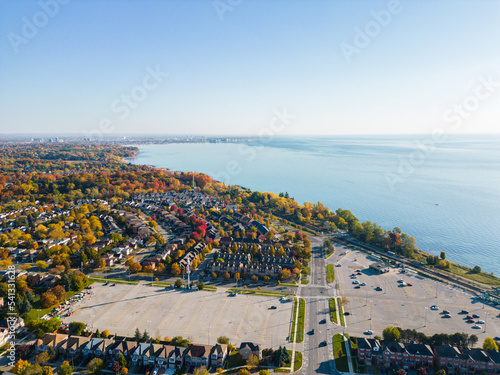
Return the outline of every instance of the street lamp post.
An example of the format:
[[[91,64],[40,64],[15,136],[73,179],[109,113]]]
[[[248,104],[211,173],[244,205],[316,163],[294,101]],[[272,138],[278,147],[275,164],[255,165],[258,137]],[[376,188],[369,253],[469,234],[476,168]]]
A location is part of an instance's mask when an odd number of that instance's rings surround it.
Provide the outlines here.
[[[426,327],[427,315],[427,307],[425,307],[425,316],[424,327]]]

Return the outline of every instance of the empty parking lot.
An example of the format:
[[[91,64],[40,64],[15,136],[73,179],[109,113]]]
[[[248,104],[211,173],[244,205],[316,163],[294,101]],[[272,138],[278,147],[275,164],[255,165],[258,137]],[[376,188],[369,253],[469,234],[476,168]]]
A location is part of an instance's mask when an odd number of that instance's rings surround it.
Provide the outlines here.
[[[381,274],[368,268],[370,264],[377,260],[362,252],[352,250],[339,261],[342,267],[335,267],[336,276],[340,289],[340,295],[346,295],[350,302],[345,308],[351,315],[345,318],[349,333],[361,335],[365,330],[372,329],[375,335],[381,335],[383,329],[388,326],[397,326],[407,329],[414,329],[429,335],[436,333],[449,333],[462,332],[478,335],[480,344],[487,337],[500,336],[500,320],[497,316],[500,311],[487,305],[485,306],[463,290],[418,275],[412,272],[400,273],[400,269],[392,268],[389,273]],[[463,309],[478,315],[487,324],[481,324],[481,329],[472,328],[474,324],[466,323],[465,316],[458,313]],[[367,285],[357,288],[350,276],[358,270],[362,271],[356,280]],[[451,318],[444,318],[442,313],[445,309],[450,311]],[[434,311],[429,308],[433,305],[438,305],[440,310]],[[413,286],[403,286],[400,280]],[[376,291],[375,287],[380,287],[383,291]]]
[[[142,331],[147,330],[152,337],[181,336],[202,344],[215,343],[218,336],[227,336],[234,345],[245,341],[251,341],[266,347],[286,345],[289,334],[292,306],[292,302],[280,302],[278,297],[250,296],[242,295],[231,297],[221,289],[216,292],[179,290],[181,289],[151,287],[143,285],[127,285],[105,286],[101,283],[94,283],[93,296],[81,304],[72,316],[62,319],[66,322],[75,321],[84,322],[91,328],[102,331],[106,329],[112,334],[133,336],[137,326]],[[277,309],[269,309],[274,305]]]

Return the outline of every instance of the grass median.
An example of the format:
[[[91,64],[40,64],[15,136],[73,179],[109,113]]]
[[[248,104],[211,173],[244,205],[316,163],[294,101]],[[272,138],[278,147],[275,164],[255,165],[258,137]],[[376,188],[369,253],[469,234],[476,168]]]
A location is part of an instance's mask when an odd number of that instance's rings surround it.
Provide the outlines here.
[[[337,303],[339,315],[340,322],[341,326],[343,326],[345,327],[344,313],[342,303],[342,298],[338,297],[337,299]]]
[[[335,323],[338,324],[337,319],[337,310],[334,297],[329,299],[330,316],[330,320]]]
[[[330,264],[331,265],[327,265],[327,281],[328,283],[332,283],[335,279],[334,268],[334,266]]]
[[[130,281],[121,279],[103,278],[99,277],[95,277],[91,276],[90,278],[89,276],[89,280],[99,282],[103,282],[122,284],[135,285],[139,284],[139,281],[137,280]]]

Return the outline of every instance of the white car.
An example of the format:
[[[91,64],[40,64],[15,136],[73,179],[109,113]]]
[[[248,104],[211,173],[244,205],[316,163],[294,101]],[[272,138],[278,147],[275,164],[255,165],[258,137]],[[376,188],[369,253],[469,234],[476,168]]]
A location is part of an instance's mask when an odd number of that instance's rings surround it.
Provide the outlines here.
[[[372,330],[368,330],[364,332],[364,334],[369,335],[373,334],[373,331]]]
[[[364,282],[359,285],[361,286],[366,286],[366,283]]]
[[[472,327],[472,328],[477,329],[481,329],[482,327],[480,325],[476,324],[473,326]]]
[[[485,321],[481,320],[478,320],[477,323],[480,324],[485,324]]]
[[[359,281],[357,280],[355,280],[351,283],[355,284],[359,284]]]
[[[432,310],[439,310],[439,307],[437,305],[433,305],[429,308]]]

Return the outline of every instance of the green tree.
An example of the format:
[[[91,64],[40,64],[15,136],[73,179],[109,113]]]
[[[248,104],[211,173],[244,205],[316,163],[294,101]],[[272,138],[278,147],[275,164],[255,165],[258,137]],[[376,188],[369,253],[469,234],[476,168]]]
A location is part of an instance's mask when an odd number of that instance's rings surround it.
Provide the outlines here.
[[[481,267],[477,265],[473,268],[472,272],[473,271],[475,273],[481,273]]]
[[[85,323],[79,322],[71,322],[69,325],[69,334],[71,335],[80,336],[83,331],[84,331],[86,327]]]
[[[72,374],[74,370],[71,366],[67,364],[64,364],[60,366],[58,371],[57,374],[60,375],[70,375]]]
[[[383,331],[383,337],[385,341],[398,341],[401,333],[398,327],[394,327],[390,326],[388,327],[386,327]]]
[[[136,342],[140,342],[142,337],[141,333],[139,329],[140,328],[136,328],[134,336],[134,338]]]
[[[121,367],[126,367],[128,364],[126,359],[124,355],[120,352],[118,352],[115,357],[116,361],[119,363]]]
[[[177,288],[181,288],[183,284],[181,279],[177,279],[175,283],[174,284],[175,287]]]
[[[207,369],[203,367],[199,367],[198,369],[197,367],[193,373],[195,375],[206,375],[208,374],[208,370]]]
[[[99,358],[93,358],[86,366],[89,371],[89,373],[95,373],[101,370],[103,366],[103,361]]]
[[[436,373],[435,371],[435,375],[446,375],[446,371],[444,369],[440,369],[442,370],[438,370]]]
[[[443,251],[441,251],[440,256],[441,259],[444,260],[446,259],[446,253]]]
[[[498,351],[499,349],[499,348],[495,341],[490,337],[486,337],[483,343],[483,350],[487,351],[491,350]]]
[[[221,336],[217,338],[217,342],[220,344],[227,344],[225,345],[229,344],[229,338],[225,336]]]
[[[238,375],[251,375],[249,371],[247,369],[243,368],[239,370]]]
[[[269,375],[269,371],[266,369],[262,369],[259,371],[259,375]]]

